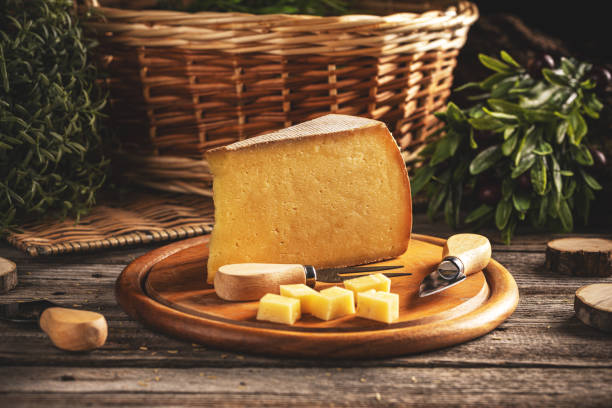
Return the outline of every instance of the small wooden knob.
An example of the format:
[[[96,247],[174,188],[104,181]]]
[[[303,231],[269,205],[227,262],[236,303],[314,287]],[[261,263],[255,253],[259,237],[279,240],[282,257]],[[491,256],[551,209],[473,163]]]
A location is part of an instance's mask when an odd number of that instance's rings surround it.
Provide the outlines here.
[[[612,283],[603,283],[599,284],[593,284],[581,287],[576,292],[574,306],[576,315],[583,323],[607,332],[612,332]]]
[[[45,310],[41,315],[39,322],[40,327],[49,337],[55,346],[61,349],[71,351],[81,351],[90,350],[103,346],[107,337],[108,329],[106,320],[103,315],[94,312],[57,307],[53,307]]]
[[[553,272],[562,274],[578,276],[598,276],[603,277],[612,275],[612,240],[596,238],[578,238],[574,237],[553,240],[547,243],[546,254],[546,267]]]
[[[456,234],[450,237],[446,242],[443,249],[443,258],[452,257],[458,258],[463,264],[465,275],[469,275],[480,271],[488,266],[491,256],[491,246],[489,241],[486,237],[476,234],[465,233],[461,234]]]
[[[297,284],[306,282],[306,277],[304,267],[298,264],[275,264],[253,263],[242,263],[240,264],[232,264],[221,266],[215,275],[214,280],[214,287],[217,294],[221,299],[232,301],[244,301],[257,300],[267,293],[280,294],[279,286],[286,284]]]

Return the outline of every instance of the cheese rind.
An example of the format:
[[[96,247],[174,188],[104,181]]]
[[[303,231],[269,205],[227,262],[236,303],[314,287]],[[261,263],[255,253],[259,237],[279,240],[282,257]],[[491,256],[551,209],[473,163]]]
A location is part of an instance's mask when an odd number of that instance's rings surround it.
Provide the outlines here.
[[[316,317],[322,320],[332,320],[346,315],[355,313],[354,298],[353,292],[349,290],[335,286],[321,290],[318,297],[315,297],[311,307],[311,314]]]
[[[265,295],[260,300],[256,320],[261,320],[284,324],[293,325],[301,316],[300,299],[291,298],[270,293]]]
[[[412,221],[410,188],[405,166],[396,142],[382,122],[343,115],[329,115],[273,133],[249,139],[209,151],[206,155],[213,176],[213,196],[215,204],[215,223],[210,240],[207,281],[212,282],[216,271],[221,265],[248,262],[304,264],[320,268],[356,265],[391,258],[402,254],[407,249]]]
[[[390,291],[391,284],[391,280],[386,276],[381,273],[369,275],[358,277],[359,278],[348,279],[344,281],[344,286],[348,289],[353,291],[355,295],[355,298],[357,298],[358,293],[366,291],[373,289],[377,291],[388,292]]]
[[[300,300],[301,314],[311,313],[313,306],[314,302],[316,302],[316,298],[320,296],[319,292],[304,284],[291,284],[289,285],[280,285],[280,293],[282,296],[299,299]]]
[[[395,293],[383,292],[372,289],[368,291],[357,293],[357,316],[386,323],[391,323],[395,321],[399,318],[399,295]]]

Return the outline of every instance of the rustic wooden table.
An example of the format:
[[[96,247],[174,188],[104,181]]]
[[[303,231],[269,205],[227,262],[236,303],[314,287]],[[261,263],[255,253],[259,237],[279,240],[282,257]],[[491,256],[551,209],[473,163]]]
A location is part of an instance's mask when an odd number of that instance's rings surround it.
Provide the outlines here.
[[[155,247],[144,247],[87,254],[31,259],[5,244],[0,244],[0,256],[14,260],[19,268],[19,285],[15,290],[0,296],[0,303],[37,298],[47,298],[66,305],[100,311],[109,322],[109,337],[105,347],[89,353],[67,353],[54,348],[46,336],[34,327],[24,327],[0,322],[0,407],[28,406],[62,407],[73,406],[187,406],[202,405],[229,406],[445,406],[612,406],[612,336],[583,325],[573,314],[573,299],[576,288],[589,283],[611,282],[612,278],[581,278],[553,275],[543,268],[545,243],[556,235],[521,235],[509,246],[494,244],[494,257],[511,271],[520,288],[520,302],[514,314],[493,332],[471,342],[442,350],[390,359],[370,360],[284,359],[232,353],[180,341],[152,332],[127,316],[116,303],[113,290],[115,280],[126,264]],[[416,216],[414,232],[445,237],[452,232],[442,224],[429,224],[421,214]],[[591,233],[582,236],[602,235]]]

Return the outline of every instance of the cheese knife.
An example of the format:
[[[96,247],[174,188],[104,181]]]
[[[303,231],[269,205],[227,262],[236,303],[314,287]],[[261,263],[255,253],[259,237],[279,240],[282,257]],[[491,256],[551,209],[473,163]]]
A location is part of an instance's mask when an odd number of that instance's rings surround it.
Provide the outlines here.
[[[479,272],[487,266],[490,260],[491,254],[491,246],[489,240],[482,235],[467,233],[452,235],[446,242],[443,249],[443,259],[436,269],[425,277],[419,287],[419,296],[423,297],[435,294],[445,290],[460,283],[470,275]]]
[[[215,291],[220,298],[231,301],[242,301],[257,300],[267,293],[279,293],[279,285],[302,283],[314,288],[316,282],[340,283],[345,280],[365,275],[371,272],[382,271],[403,268],[403,265],[359,266],[340,268],[315,269],[312,265],[288,264],[241,263],[221,266],[215,275],[214,280]],[[387,277],[412,275],[411,273],[403,272],[384,272]]]
[[[90,350],[100,347],[105,343],[108,331],[107,322],[103,315],[89,311],[65,308],[47,300],[34,300],[36,301],[18,302],[7,304],[0,304],[0,320],[18,323],[38,324],[43,331],[47,334],[55,346],[61,349],[69,351],[83,351]]]

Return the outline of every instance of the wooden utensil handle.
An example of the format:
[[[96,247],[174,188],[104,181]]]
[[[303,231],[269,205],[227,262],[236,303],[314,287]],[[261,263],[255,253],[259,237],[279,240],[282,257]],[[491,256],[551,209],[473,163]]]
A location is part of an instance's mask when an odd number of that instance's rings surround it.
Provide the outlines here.
[[[276,264],[254,263],[243,263],[239,264],[232,264],[221,266],[215,274],[214,281],[214,285],[216,293],[221,299],[232,301],[244,301],[257,300],[267,293],[273,293],[278,294],[280,291],[279,286],[285,284],[293,284],[306,283],[306,276],[304,266],[297,264]]]
[[[491,257],[491,246],[489,241],[486,237],[476,234],[464,233],[451,236],[446,242],[443,248],[443,257],[456,257],[463,263],[465,275],[469,275],[480,271],[488,265]]]
[[[100,347],[105,343],[108,332],[107,322],[103,315],[94,312],[57,307],[52,307],[45,310],[41,315],[39,320],[39,324],[41,328],[50,338],[55,346],[61,349],[71,351],[80,351],[91,350]]]

